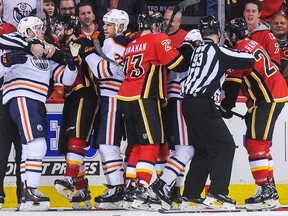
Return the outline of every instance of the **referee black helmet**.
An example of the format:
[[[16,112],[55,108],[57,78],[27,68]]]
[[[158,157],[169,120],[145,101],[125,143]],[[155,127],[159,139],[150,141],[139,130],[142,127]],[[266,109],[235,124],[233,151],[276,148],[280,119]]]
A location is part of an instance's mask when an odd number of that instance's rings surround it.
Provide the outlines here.
[[[218,34],[220,30],[220,24],[218,20],[213,16],[207,16],[205,17],[200,19],[199,29],[200,31],[202,36],[204,36],[214,34]]]

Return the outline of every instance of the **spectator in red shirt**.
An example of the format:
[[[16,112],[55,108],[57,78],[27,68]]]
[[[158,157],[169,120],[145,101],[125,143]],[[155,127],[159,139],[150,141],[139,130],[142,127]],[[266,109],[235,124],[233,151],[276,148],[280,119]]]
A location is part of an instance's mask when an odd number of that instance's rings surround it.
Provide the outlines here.
[[[249,38],[255,41],[261,45],[267,52],[272,61],[280,68],[280,54],[277,40],[276,39],[272,33],[271,33],[269,24],[268,24],[260,19],[262,9],[262,5],[260,1],[258,0],[247,0],[244,7],[243,15],[248,26],[249,35]]]

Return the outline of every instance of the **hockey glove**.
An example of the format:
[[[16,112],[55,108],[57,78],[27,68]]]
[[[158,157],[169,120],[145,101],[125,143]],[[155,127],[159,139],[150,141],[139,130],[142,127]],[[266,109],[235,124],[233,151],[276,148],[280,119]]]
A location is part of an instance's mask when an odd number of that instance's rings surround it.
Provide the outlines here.
[[[81,48],[80,55],[81,53],[81,58],[84,59],[89,55],[92,53],[96,53],[95,47],[94,46],[92,40],[91,40],[87,38],[83,38],[82,40],[81,38]]]
[[[76,66],[73,55],[72,54],[70,50],[69,45],[64,51],[64,55],[65,61],[68,66],[68,68],[72,71],[76,70]]]
[[[71,41],[69,44],[70,50],[72,54],[73,57],[77,57],[79,55],[79,51],[81,47],[81,44]]]
[[[222,117],[228,119],[232,118],[233,117],[233,113],[232,113],[231,109],[229,109],[226,103],[227,99],[226,101],[225,98],[224,98],[221,103],[220,110],[222,113]]]
[[[25,52],[21,51],[10,51],[12,52],[4,53],[1,57],[1,62],[3,66],[7,67],[11,67],[12,65],[19,64],[23,64],[27,61],[27,57]]]

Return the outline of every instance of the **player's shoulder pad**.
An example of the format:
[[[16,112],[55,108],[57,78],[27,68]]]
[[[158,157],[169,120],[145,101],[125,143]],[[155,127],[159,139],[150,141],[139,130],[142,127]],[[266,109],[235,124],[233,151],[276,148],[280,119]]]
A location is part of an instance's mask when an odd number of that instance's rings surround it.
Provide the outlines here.
[[[129,43],[131,40],[129,37],[121,35],[113,37],[114,42],[121,45],[126,47]]]
[[[151,38],[152,36],[154,41],[155,40],[159,41],[160,39],[160,41],[168,39],[170,40],[170,39],[165,33],[159,32],[155,32],[151,34]]]

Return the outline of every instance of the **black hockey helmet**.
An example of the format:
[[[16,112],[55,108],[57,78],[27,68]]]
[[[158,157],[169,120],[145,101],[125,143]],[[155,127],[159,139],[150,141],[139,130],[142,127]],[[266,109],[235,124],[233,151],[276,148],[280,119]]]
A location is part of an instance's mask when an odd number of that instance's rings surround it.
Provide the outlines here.
[[[236,18],[231,20],[230,22],[226,24],[225,28],[225,32],[227,32],[229,36],[230,38],[234,32],[235,33],[238,39],[244,39],[248,34],[249,33],[247,24],[244,18],[240,17],[241,18]]]
[[[138,15],[138,26],[140,30],[145,30],[150,29],[154,22],[157,26],[159,28],[159,32],[162,31],[164,23],[164,19],[162,15],[159,12],[150,10],[146,12],[148,13],[143,13]]]
[[[213,16],[207,16],[200,19],[199,29],[202,36],[204,36],[214,34],[218,34],[218,33],[220,30],[220,24],[218,20]]]
[[[63,26],[65,30],[73,29],[74,30],[73,34],[74,34],[78,37],[81,33],[81,26],[79,18],[73,15],[63,15],[65,16],[61,16],[55,23]]]

